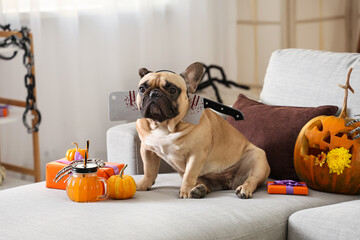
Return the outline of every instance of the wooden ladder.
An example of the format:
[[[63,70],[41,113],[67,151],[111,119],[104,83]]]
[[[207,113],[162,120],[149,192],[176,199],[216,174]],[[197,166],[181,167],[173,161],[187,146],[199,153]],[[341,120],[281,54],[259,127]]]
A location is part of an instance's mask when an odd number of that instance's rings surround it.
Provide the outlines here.
[[[39,137],[38,132],[32,132],[33,150],[33,156],[34,164],[33,168],[27,168],[14,165],[2,162],[2,165],[8,170],[21,173],[23,174],[30,175],[34,177],[35,182],[41,181],[40,157],[39,146]],[[5,98],[0,98],[0,104],[4,104],[26,108],[26,101],[17,100]],[[15,35],[21,38],[22,36],[20,32],[14,31],[0,31],[0,38],[6,38]],[[35,117],[32,120],[32,127],[35,127],[36,121],[36,115],[35,111],[32,111],[32,115]],[[33,38],[31,33],[29,33],[29,37],[31,41],[31,52],[33,56]],[[35,76],[35,69],[34,64],[31,69],[31,73]],[[36,85],[33,92],[33,93],[36,100]]]

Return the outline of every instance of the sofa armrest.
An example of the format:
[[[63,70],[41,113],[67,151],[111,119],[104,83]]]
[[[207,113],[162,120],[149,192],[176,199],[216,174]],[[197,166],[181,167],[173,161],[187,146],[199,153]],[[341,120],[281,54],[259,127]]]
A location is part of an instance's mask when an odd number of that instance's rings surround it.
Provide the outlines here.
[[[139,166],[138,162],[142,162],[140,155],[140,141],[136,129],[135,122],[128,123],[119,125],[109,128],[107,132],[107,161],[109,162],[129,164],[126,171],[128,175],[136,174],[141,174],[143,171],[142,166]]]
[[[107,131],[107,162],[121,163],[128,164],[126,171],[128,175],[132,175],[143,174],[143,164],[140,153],[140,147],[141,143],[137,132],[135,122],[129,122],[131,123],[122,124],[112,127]],[[159,173],[164,173],[175,172],[166,162],[162,160],[160,166]]]

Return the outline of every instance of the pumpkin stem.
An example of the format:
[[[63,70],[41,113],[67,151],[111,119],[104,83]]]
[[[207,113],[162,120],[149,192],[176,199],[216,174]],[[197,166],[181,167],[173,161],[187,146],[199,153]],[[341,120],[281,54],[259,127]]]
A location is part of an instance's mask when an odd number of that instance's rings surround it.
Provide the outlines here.
[[[123,179],[123,174],[125,169],[128,165],[126,163],[125,165],[122,169],[119,174],[120,178]]]
[[[76,146],[76,150],[78,150],[78,144],[75,142],[71,143]]]
[[[350,68],[347,75],[347,80],[345,86],[338,84],[341,88],[345,89],[345,93],[343,105],[343,108],[341,112],[339,117],[344,119],[347,118],[348,118],[347,106],[348,92],[349,88],[351,92],[354,93],[354,91],[352,87],[350,85],[350,76],[353,69],[354,68]]]

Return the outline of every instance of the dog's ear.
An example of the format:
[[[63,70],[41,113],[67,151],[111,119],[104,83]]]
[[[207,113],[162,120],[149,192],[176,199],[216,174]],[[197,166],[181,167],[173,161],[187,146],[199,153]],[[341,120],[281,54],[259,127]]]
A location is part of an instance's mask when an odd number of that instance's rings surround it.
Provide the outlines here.
[[[147,74],[151,72],[152,71],[150,71],[145,68],[141,68],[140,70],[139,68],[139,74],[142,79],[146,74]]]
[[[203,75],[204,69],[204,68],[203,64],[196,62],[187,67],[187,68],[184,72],[180,74],[183,77],[187,84],[187,88],[189,93],[195,93],[195,92],[200,81]]]

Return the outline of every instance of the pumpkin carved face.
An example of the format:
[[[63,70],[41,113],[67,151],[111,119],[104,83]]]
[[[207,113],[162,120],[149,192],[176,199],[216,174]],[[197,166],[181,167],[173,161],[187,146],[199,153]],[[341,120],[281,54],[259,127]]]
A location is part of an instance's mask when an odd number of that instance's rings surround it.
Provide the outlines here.
[[[360,138],[355,138],[357,132],[349,134],[354,129],[360,126],[359,122],[346,126],[352,119],[347,118],[347,104],[348,90],[354,92],[349,83],[350,75],[353,69],[349,69],[346,85],[341,87],[345,89],[345,94],[342,112],[339,117],[331,116],[319,116],[309,121],[301,130],[296,142],[294,152],[294,164],[297,175],[303,181],[311,188],[322,191],[345,194],[356,194],[360,193]]]
[[[350,131],[360,126],[359,123],[346,127],[345,123],[349,122],[350,120],[332,116],[319,116],[309,121],[302,129],[297,139],[294,152],[294,163],[296,172],[298,176],[302,181],[306,182],[309,187],[318,190],[337,193],[348,194],[355,194],[360,193],[360,139],[352,140],[355,134],[347,135]],[[342,174],[330,173],[331,169],[326,162],[325,157],[332,149],[345,148],[351,156],[349,166],[351,167],[343,167]]]

